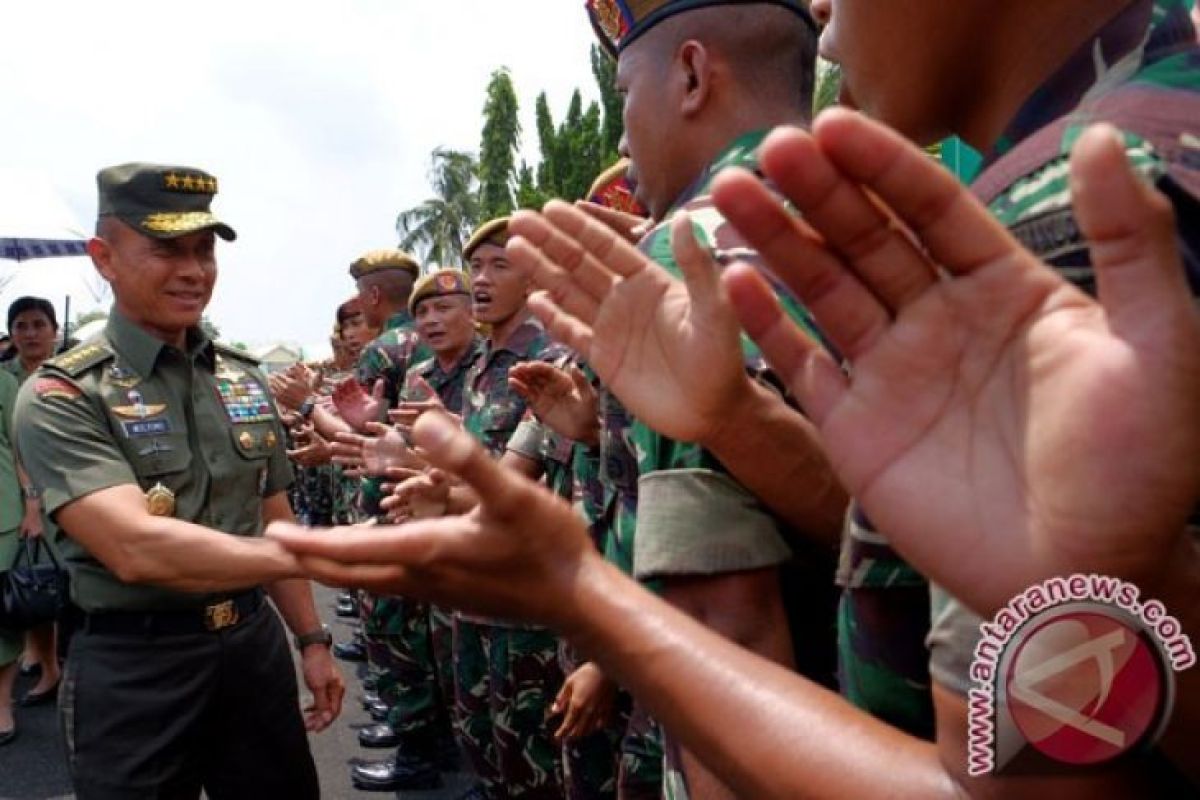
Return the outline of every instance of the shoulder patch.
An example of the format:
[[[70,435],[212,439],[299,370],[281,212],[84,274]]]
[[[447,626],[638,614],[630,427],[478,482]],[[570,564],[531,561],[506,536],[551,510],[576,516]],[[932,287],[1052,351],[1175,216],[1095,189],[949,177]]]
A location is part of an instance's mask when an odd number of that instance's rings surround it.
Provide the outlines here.
[[[216,353],[256,366],[260,365],[260,360],[247,352],[238,348],[220,343],[214,342],[213,347]]]
[[[57,357],[47,360],[46,365],[57,369],[72,377],[76,377],[91,368],[112,358],[115,353],[104,339],[98,339],[84,343]]]
[[[48,376],[34,378],[34,391],[39,398],[55,398],[71,400],[82,396],[82,391],[73,383],[63,378]]]

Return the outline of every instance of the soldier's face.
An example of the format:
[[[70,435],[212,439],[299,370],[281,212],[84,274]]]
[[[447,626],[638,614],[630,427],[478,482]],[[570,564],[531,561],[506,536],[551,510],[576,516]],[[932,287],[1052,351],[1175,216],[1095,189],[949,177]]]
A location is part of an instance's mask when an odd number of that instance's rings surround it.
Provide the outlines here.
[[[132,321],[169,342],[179,342],[189,327],[197,325],[210,299],[217,275],[214,233],[210,230],[164,240],[144,236],[121,222],[108,227],[106,239],[93,238],[87,247],[98,269],[111,285],[118,308]]]
[[[968,74],[970,65],[978,63],[980,55],[970,51],[979,47],[979,22],[965,4],[938,2],[934,0],[813,0],[813,17],[826,24],[820,39],[820,56],[842,67],[842,104],[859,109],[925,145],[953,132],[965,101],[980,89]]]
[[[57,329],[50,319],[43,311],[31,309],[17,314],[13,321],[12,330],[13,342],[19,356],[23,361],[39,363],[47,359],[52,355],[57,335]]]
[[[354,349],[356,354],[367,343],[374,338],[372,329],[363,313],[357,312],[346,317],[342,325],[342,339],[346,344]]]
[[[475,319],[482,323],[495,325],[510,319],[524,308],[530,287],[528,278],[524,271],[510,264],[504,247],[489,242],[479,246],[471,253],[470,266],[473,290],[473,311]]]
[[[624,134],[618,150],[631,161],[627,176],[635,191],[635,196],[656,220],[661,220],[693,177],[684,168],[688,161],[680,156],[686,144],[680,135],[681,125],[678,65],[656,51],[651,40],[655,32],[651,31],[622,52],[617,65],[616,86],[623,99]]]
[[[416,306],[416,329],[421,339],[437,354],[458,353],[470,342],[474,329],[472,310],[472,299],[465,295],[433,296],[423,300]]]

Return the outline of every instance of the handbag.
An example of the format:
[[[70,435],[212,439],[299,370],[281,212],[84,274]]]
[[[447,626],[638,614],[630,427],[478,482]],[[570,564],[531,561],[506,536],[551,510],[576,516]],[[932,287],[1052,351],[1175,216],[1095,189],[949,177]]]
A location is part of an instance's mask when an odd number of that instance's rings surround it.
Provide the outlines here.
[[[0,628],[21,631],[56,620],[69,601],[69,577],[51,548],[40,537],[27,537],[22,539],[10,570],[0,574]],[[39,554],[44,546],[50,562],[39,562]]]

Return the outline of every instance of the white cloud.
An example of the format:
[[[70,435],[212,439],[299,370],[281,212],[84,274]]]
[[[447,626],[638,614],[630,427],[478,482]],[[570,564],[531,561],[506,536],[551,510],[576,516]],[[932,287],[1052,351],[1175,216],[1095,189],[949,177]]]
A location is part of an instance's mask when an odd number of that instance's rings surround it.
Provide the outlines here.
[[[521,102],[526,154],[537,154],[532,102],[543,89],[560,117],[574,88],[596,97],[587,55],[592,36],[581,1],[531,0],[508,4],[475,0],[347,0],[335,3],[218,0],[198,5],[135,0],[106,3],[45,1],[0,4],[0,30],[6,31],[0,53],[0,164],[39,170],[53,182],[81,223],[88,227],[95,214],[94,174],[102,166],[134,160],[187,164],[208,169],[222,181],[213,208],[240,233],[236,243],[219,245],[220,279],[209,313],[230,341],[319,341],[328,334],[335,305],[354,291],[345,268],[362,250],[395,244],[394,215],[428,197],[428,156],[435,146],[477,149],[486,82],[492,69],[509,66]],[[72,298],[76,310],[94,303],[86,293]],[[39,279],[23,274],[22,289],[36,291]],[[0,261],[0,270],[31,270]],[[0,305],[12,298],[11,287],[0,294]]]

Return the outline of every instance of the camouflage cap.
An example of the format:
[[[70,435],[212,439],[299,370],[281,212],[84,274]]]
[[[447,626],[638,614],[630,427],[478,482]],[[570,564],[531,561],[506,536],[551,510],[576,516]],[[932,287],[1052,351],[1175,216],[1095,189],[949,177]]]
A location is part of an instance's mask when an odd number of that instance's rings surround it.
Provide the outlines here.
[[[463,260],[469,262],[471,254],[482,244],[490,242],[497,245],[502,246],[507,242],[507,229],[510,217],[505,216],[488,221],[475,230],[461,252]]]
[[[588,201],[611,209],[644,217],[648,217],[648,212],[635,197],[633,187],[629,181],[627,175],[630,162],[628,158],[622,158],[599,175],[593,183],[586,196]]]
[[[415,314],[418,305],[423,300],[439,296],[462,295],[471,296],[471,284],[469,276],[461,270],[446,268],[434,271],[420,278],[414,287],[409,300],[409,311]]]
[[[615,56],[631,43],[659,23],[679,13],[716,5],[765,4],[780,6],[793,11],[816,33],[818,28],[808,8],[810,0],[586,0],[585,3],[594,29],[603,47]]]
[[[381,249],[367,252],[351,264],[349,270],[350,276],[356,280],[366,275],[395,270],[406,271],[415,278],[420,275],[420,266],[412,256],[399,249]]]
[[[115,217],[147,236],[159,239],[170,239],[209,229],[229,242],[236,238],[235,231],[212,214],[210,208],[212,197],[218,192],[218,182],[212,175],[196,168],[145,163],[128,163],[103,169],[97,175],[99,217]]]

